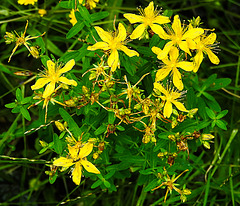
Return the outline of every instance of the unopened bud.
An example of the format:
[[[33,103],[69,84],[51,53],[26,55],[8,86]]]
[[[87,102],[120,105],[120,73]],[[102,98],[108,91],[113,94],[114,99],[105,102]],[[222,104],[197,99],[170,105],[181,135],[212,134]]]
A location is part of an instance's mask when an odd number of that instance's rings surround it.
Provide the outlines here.
[[[64,125],[60,122],[59,121],[55,121],[55,124],[59,131],[61,131],[61,132],[65,130],[65,129]]]

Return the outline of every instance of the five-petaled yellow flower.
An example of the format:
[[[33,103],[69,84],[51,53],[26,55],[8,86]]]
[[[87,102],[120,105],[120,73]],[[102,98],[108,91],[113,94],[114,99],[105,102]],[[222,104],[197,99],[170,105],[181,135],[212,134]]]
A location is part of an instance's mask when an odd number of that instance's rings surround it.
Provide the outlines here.
[[[213,64],[219,64],[220,61],[219,58],[210,50],[214,48],[214,44],[216,40],[216,35],[215,33],[211,33],[210,35],[206,37],[207,36],[200,36],[194,39],[194,40],[196,43],[196,44],[195,48],[192,48],[197,50],[197,52],[194,58],[195,66],[193,72],[197,72],[203,59],[203,53],[206,53],[208,56],[210,60]]]
[[[79,0],[79,3],[86,7],[88,9],[92,9],[96,7],[96,3],[100,2],[98,1],[100,0],[84,0],[86,1],[83,0]],[[86,3],[83,3],[84,2]]]
[[[127,35],[126,30],[123,24],[119,22],[118,29],[116,32],[107,32],[103,30],[103,29],[97,26],[93,28],[95,28],[98,34],[103,41],[95,43],[93,46],[90,46],[86,49],[93,51],[99,49],[110,52],[110,55],[107,62],[109,67],[111,67],[111,71],[114,72],[118,66],[119,68],[120,66],[118,50],[120,50],[130,57],[137,56],[139,56],[138,52],[129,49],[125,46],[126,42],[126,39]]]
[[[177,46],[182,50],[187,53],[191,56],[191,52],[190,52],[189,48],[191,45],[191,41],[190,40],[195,38],[199,36],[204,33],[204,30],[201,28],[194,28],[191,26],[186,28],[182,28],[180,19],[178,15],[175,15],[174,18],[173,22],[172,27],[167,30],[167,33],[164,31],[160,37],[165,40],[168,39],[170,40],[164,47],[158,55],[158,58],[161,59],[165,58],[173,46]]]
[[[73,80],[70,80],[65,77],[61,76],[62,74],[67,72],[72,69],[75,64],[75,62],[73,58],[72,60],[68,61],[64,67],[62,68],[58,65],[53,62],[54,61],[48,60],[47,62],[47,66],[46,73],[42,75],[42,77],[36,81],[36,83],[32,86],[31,87],[32,90],[36,90],[41,88],[48,84],[46,87],[44,92],[43,93],[43,98],[45,98],[49,96],[54,92],[56,83],[61,82],[65,84],[70,85],[77,86],[77,82]]]
[[[143,10],[141,7],[139,10],[141,15],[129,14],[131,13],[124,14],[124,17],[129,20],[130,23],[132,24],[136,23],[140,23],[142,24],[138,25],[131,35],[130,38],[133,39],[137,39],[137,38],[141,39],[144,32],[148,27],[149,25],[153,32],[161,36],[164,32],[163,28],[158,24],[165,24],[170,22],[169,17],[163,16],[159,14],[160,12],[161,11],[154,10],[154,5],[153,1],[149,3],[149,5]]]
[[[179,92],[172,90],[174,89],[169,88],[165,89],[160,83],[155,82],[154,85],[154,89],[157,90],[156,93],[160,93],[157,91],[159,91],[165,95],[163,96],[159,96],[165,103],[163,113],[164,117],[170,118],[169,117],[171,116],[172,112],[172,104],[174,104],[177,108],[179,110],[185,112],[187,112],[187,110],[183,104],[176,99],[178,99],[180,98],[182,94]]]
[[[173,83],[177,88],[179,90],[183,90],[183,86],[184,88],[182,81],[181,74],[178,70],[178,68],[180,68],[186,71],[191,71],[194,69],[194,65],[193,62],[183,61],[179,61],[179,51],[176,47],[172,47],[172,48],[169,53],[169,57],[170,58],[166,57],[163,59],[162,60],[165,65],[163,65],[163,67],[157,71],[155,81],[157,82],[162,80],[171,72],[173,76]],[[161,50],[161,49],[157,47],[153,47],[152,50],[154,53],[158,55]],[[159,56],[156,57],[159,58]]]
[[[92,163],[88,161],[86,157],[92,152],[93,148],[93,144],[88,142],[82,147],[77,147],[68,145],[69,155],[66,159],[66,157],[61,157],[57,159],[53,162],[53,165],[58,166],[60,166],[64,168],[69,168],[69,167],[74,165],[74,167],[72,171],[72,178],[73,182],[77,185],[79,185],[81,181],[82,171],[82,167],[84,167],[87,171],[91,173],[100,174],[100,172]]]
[[[24,5],[22,4],[27,5],[31,4],[34,5],[36,1],[37,2],[39,0],[18,0],[18,4]]]

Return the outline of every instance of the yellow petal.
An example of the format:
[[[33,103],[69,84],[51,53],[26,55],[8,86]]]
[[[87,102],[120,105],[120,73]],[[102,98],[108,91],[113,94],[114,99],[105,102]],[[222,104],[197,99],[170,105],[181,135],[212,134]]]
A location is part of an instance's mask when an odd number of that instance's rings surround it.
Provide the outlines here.
[[[55,86],[55,82],[50,82],[46,87],[44,92],[43,93],[43,98],[47,98],[48,97],[54,92]]]
[[[194,58],[195,66],[193,72],[197,72],[202,62],[203,58],[203,52],[202,51],[198,51]]]
[[[195,42],[191,39],[187,38],[186,40],[189,48],[193,50],[197,48],[196,46],[197,46]]]
[[[70,85],[77,86],[77,82],[74,80],[70,80],[65,77],[61,77],[60,76],[59,81],[65,84]]]
[[[129,13],[122,15],[127,19],[128,19],[131,24],[138,23],[139,22],[143,22],[143,16],[133,14]]]
[[[55,75],[55,63],[53,61],[49,60],[47,62],[48,73],[50,77],[51,76]]]
[[[148,6],[144,9],[144,12],[146,17],[153,16],[154,12],[154,5],[153,1],[151,1]]]
[[[193,39],[197,37],[198,36],[199,36],[204,33],[204,30],[201,28],[193,28],[195,29],[191,29],[186,32],[185,33],[182,38],[183,39],[187,39],[188,38]]]
[[[182,62],[178,62],[176,65],[176,67],[180,67],[182,69],[186,71],[192,71],[194,69],[194,65],[193,62],[181,61]]]
[[[179,56],[179,50],[175,47],[171,47],[171,48],[170,52],[169,50],[170,62],[173,63],[177,62],[177,60]]]
[[[213,64],[219,64],[220,60],[219,59],[209,48],[205,48],[205,50],[204,50],[207,54],[210,60]]]
[[[154,54],[159,55],[157,54],[163,51],[159,48],[155,46],[153,46],[151,50],[154,52],[152,53],[156,53]]]
[[[119,42],[120,40],[120,42],[125,40],[127,36],[126,30],[123,24],[121,23],[119,23],[118,28],[118,33],[117,38]]]
[[[87,48],[87,50],[93,51],[99,49],[105,50],[109,50],[110,48],[108,43],[104,42],[98,42],[94,44],[95,45],[89,46]]]
[[[59,74],[65,73],[66,72],[72,69],[75,64],[75,60],[73,59],[72,59],[68,61],[64,67],[59,70]]]
[[[31,86],[31,89],[34,90],[39,89],[43,87],[52,80],[48,79],[50,78],[41,78],[37,80],[35,84]]]
[[[185,41],[181,41],[179,44],[180,49],[187,53],[191,56],[191,52],[190,52],[188,43]]]
[[[137,56],[139,56],[139,53],[133,50],[128,49],[126,46],[121,46],[120,49],[121,50],[127,55],[130,57]]]
[[[68,150],[71,157],[71,158],[75,160],[78,159],[78,156],[80,149],[79,147],[74,147],[73,145],[73,147],[69,145],[68,146]]]
[[[165,115],[163,116],[169,118],[171,116],[172,112],[172,103],[169,101],[168,100],[165,104],[163,114]]]
[[[179,16],[180,15],[175,15],[174,18],[172,26],[172,28],[174,31],[176,35],[177,36],[181,36],[182,35],[182,31],[181,22]]]
[[[170,73],[172,69],[169,67],[165,68],[167,69],[160,69],[157,71],[155,81],[161,81],[166,78],[166,76]]]
[[[93,144],[88,142],[89,143],[87,143],[81,148],[79,153],[78,158],[83,158],[87,156],[92,152],[93,148]]]
[[[110,69],[114,72],[115,71],[117,67],[119,62],[119,57],[118,52],[115,48],[115,50],[113,50],[108,59],[108,66],[112,68]]]
[[[86,170],[91,173],[100,174],[100,171],[90,162],[84,159],[83,160],[82,158],[81,163]]]
[[[204,45],[210,45],[215,43],[213,42],[215,42],[217,37],[215,33],[212,33],[202,41]]]
[[[183,104],[179,102],[175,101],[172,101],[172,103],[176,106],[178,110],[186,112],[187,110]]]
[[[72,172],[72,178],[73,182],[77,185],[79,185],[81,181],[82,169],[81,164],[78,162],[76,162],[75,166]]]
[[[169,39],[169,36],[160,25],[154,24],[153,24],[150,26],[154,33],[156,33],[160,38],[165,39]]]
[[[161,24],[165,24],[170,22],[170,21],[169,17],[160,15],[159,15],[156,17],[155,18],[153,22],[154,23]]]
[[[179,69],[174,68],[173,71],[173,83],[177,88],[177,89],[181,91],[182,89],[183,91],[183,85],[182,81],[181,74],[178,70]]]
[[[131,39],[137,39],[141,37],[144,32],[146,28],[147,27],[143,24],[141,24],[137,26],[134,30],[130,36]]]
[[[97,26],[93,28],[97,29],[96,30],[101,39],[105,42],[110,43],[111,39],[112,41],[112,37],[111,33],[105,31],[100,27]]]
[[[167,93],[166,89],[159,83],[158,82],[154,82],[154,88],[158,90],[164,94],[166,95]]]
[[[70,159],[63,157],[61,157],[53,161],[53,165],[57,166],[66,167],[67,168],[73,165],[74,164],[72,159]]]
[[[164,47],[161,53],[160,51],[158,55],[157,58],[161,60],[167,57],[167,56],[169,52],[173,46],[173,42],[171,41],[167,43]]]

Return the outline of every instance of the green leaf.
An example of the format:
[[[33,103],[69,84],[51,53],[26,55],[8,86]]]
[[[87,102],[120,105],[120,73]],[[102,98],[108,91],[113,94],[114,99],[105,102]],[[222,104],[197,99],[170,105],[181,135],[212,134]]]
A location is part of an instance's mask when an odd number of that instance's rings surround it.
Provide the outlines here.
[[[210,86],[207,90],[210,91],[217,90],[225,87],[230,84],[232,80],[229,78],[218,78],[220,79],[216,79]]]
[[[220,119],[225,116],[228,112],[228,110],[224,110],[222,111],[217,115],[216,119]]]
[[[212,119],[215,119],[216,115],[215,114],[212,110],[207,107],[205,107],[206,112],[208,116]]]
[[[106,180],[103,181],[103,182],[106,187],[109,188],[110,188],[111,184]]]
[[[108,123],[110,124],[114,124],[114,122],[116,118],[115,113],[113,112],[108,112]]]
[[[216,125],[220,128],[224,130],[227,130],[226,124],[221,120],[217,120],[216,123]]]
[[[22,94],[20,89],[18,88],[17,87],[16,94],[16,98],[19,103],[21,102],[22,98]]]
[[[63,108],[59,108],[59,112],[60,114],[64,120],[65,121],[68,123],[69,129],[69,130],[73,132],[74,137],[77,139],[81,136],[82,132],[80,128],[79,128],[77,124],[73,119]]]
[[[54,149],[57,154],[61,154],[63,150],[63,147],[61,146],[63,146],[61,141],[56,133],[54,133],[53,136]]]
[[[27,98],[23,98],[21,102],[21,104],[25,104],[31,101],[32,99],[32,97],[25,97]]]
[[[217,101],[211,101],[207,99],[205,100],[206,104],[210,107],[209,108],[217,112],[220,112],[221,110],[221,108]]]
[[[58,3],[59,6],[66,9],[71,9],[72,7],[71,2],[69,1],[62,1]]]
[[[105,11],[101,12],[97,12],[90,15],[91,21],[91,22],[98,21],[107,17],[108,15],[109,17],[109,12]]]
[[[210,87],[211,84],[213,84],[217,77],[217,74],[212,74],[204,83],[201,90],[203,91],[207,89],[209,87]]]
[[[19,113],[20,112],[20,108],[21,107],[17,106],[10,111],[13,113]]]
[[[79,22],[77,22],[68,32],[66,35],[66,38],[69,39],[71,38],[81,31],[85,25],[83,21]]]
[[[49,180],[50,184],[53,184],[56,180],[58,176],[58,172],[57,170],[54,174],[54,175],[49,176]]]
[[[95,134],[96,136],[101,134],[105,132],[107,130],[107,126],[104,124],[103,124],[94,132],[94,136]]]
[[[103,181],[99,179],[100,180],[98,180],[94,183],[92,184],[91,189],[94,189],[99,186],[103,183]]]
[[[120,131],[125,131],[125,128],[120,125],[117,125],[116,128]]]
[[[14,72],[12,72],[6,67],[0,63],[0,71],[4,72],[8,74],[12,74]]]
[[[62,56],[63,54],[63,53],[52,41],[48,38],[46,38],[47,43],[46,46],[47,44],[47,49],[54,54],[58,56]]]
[[[84,6],[79,6],[78,9],[79,7],[79,12],[78,12],[74,13],[76,14],[76,17],[77,19],[77,15],[80,14],[83,19],[86,20],[87,24],[85,25],[87,26],[92,23],[90,14],[89,13],[86,7]],[[77,14],[75,13],[79,13]]]
[[[13,108],[17,106],[18,105],[14,102],[10,103],[9,103],[4,106],[7,108]]]
[[[27,109],[22,106],[21,108],[20,106],[20,111],[24,118],[28,120],[29,121],[31,121],[31,118],[29,113]]]
[[[155,179],[153,180],[145,187],[144,192],[147,192],[159,185],[162,183],[159,183],[159,179]]]
[[[208,99],[211,101],[216,101],[214,97],[208,93],[206,92],[201,93]]]

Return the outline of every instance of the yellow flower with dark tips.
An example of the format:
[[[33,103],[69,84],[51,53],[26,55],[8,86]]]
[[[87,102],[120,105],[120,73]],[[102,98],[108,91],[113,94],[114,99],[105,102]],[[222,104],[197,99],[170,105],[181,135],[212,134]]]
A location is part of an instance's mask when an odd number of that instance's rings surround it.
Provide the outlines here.
[[[133,32],[130,37],[132,39],[141,39],[144,32],[148,27],[149,26],[153,31],[155,33],[159,35],[163,34],[164,32],[163,28],[158,24],[165,24],[170,22],[169,17],[164,16],[159,14],[160,12],[161,11],[154,10],[154,5],[153,1],[149,3],[149,4],[144,10],[141,8],[139,8],[140,13],[141,15],[132,14],[130,13],[124,14],[124,17],[129,20],[130,23],[132,24],[137,23],[141,23],[141,24],[137,26]]]
[[[56,83],[60,82],[65,84],[70,85],[77,86],[77,82],[73,80],[70,80],[63,76],[61,76],[62,74],[67,72],[71,70],[75,64],[75,62],[73,58],[72,60],[68,61],[64,67],[62,68],[54,63],[53,61],[49,60],[47,61],[47,65],[46,74],[43,74],[42,77],[37,80],[35,84],[31,86],[32,91],[33,90],[36,90],[41,88],[45,86],[47,83],[47,85],[43,93],[43,98],[45,98],[49,96],[54,92]]]
[[[164,94],[162,95],[164,96],[158,96],[165,102],[164,106],[163,115],[168,118],[171,116],[173,110],[172,108],[172,104],[174,104],[177,108],[179,110],[185,112],[187,112],[187,110],[184,105],[180,102],[178,100],[181,96],[182,94],[179,92],[172,90],[174,89],[169,88],[165,89],[160,83],[155,82],[154,85],[154,89],[159,91]]]
[[[196,42],[196,47],[192,49],[196,49],[197,51],[197,52],[194,58],[195,66],[193,72],[197,72],[203,59],[203,53],[206,53],[208,57],[213,64],[219,64],[220,60],[219,59],[212,51],[216,45],[214,45],[215,41],[216,41],[216,37],[217,37],[215,33],[211,33],[210,35],[206,36],[200,36],[195,39],[194,38],[194,42]]]
[[[171,71],[171,73],[173,76],[173,82],[174,86],[176,86],[178,90],[183,90],[183,86],[184,88],[182,81],[181,74],[178,69],[179,68],[180,68],[186,71],[191,71],[194,69],[194,65],[193,62],[184,61],[180,61],[179,58],[179,51],[176,47],[172,47],[172,48],[169,53],[169,57],[170,58],[166,57],[163,59],[162,60],[164,64],[162,68],[157,71],[155,81],[157,82],[163,80]],[[154,53],[158,55],[157,58],[159,58],[159,54],[162,50],[161,49],[157,47],[153,47],[152,50]]]
[[[95,43],[93,46],[88,46],[87,50],[95,51],[93,50],[101,49],[105,51],[109,51],[110,54],[107,62],[109,67],[111,67],[111,71],[114,72],[118,66],[119,68],[120,66],[118,50],[120,50],[130,57],[137,56],[139,56],[138,52],[129,49],[125,46],[126,42],[126,39],[127,35],[126,30],[123,24],[119,22],[118,29],[118,30],[114,32],[109,32],[105,31],[100,27],[97,26],[93,28],[95,28],[98,34],[103,41]]]
[[[66,157],[61,157],[57,159],[53,162],[53,165],[58,166],[60,166],[64,168],[69,168],[69,167],[74,165],[74,167],[72,171],[72,178],[73,182],[77,185],[79,185],[81,181],[82,171],[82,167],[84,167],[87,171],[91,173],[100,174],[100,172],[92,163],[88,161],[86,157],[92,152],[93,148],[93,144],[88,142],[82,147],[77,147],[68,145],[69,155],[66,159]]]
[[[199,36],[204,33],[204,30],[201,28],[193,28],[192,26],[186,27],[187,28],[182,27],[180,19],[178,15],[175,15],[174,18],[172,25],[172,27],[167,29],[167,33],[164,31],[161,36],[160,34],[159,36],[163,39],[167,40],[168,39],[170,40],[164,47],[158,55],[158,58],[161,59],[165,58],[173,46],[177,46],[182,50],[187,53],[191,56],[191,53],[189,49],[190,40],[191,40]]]

